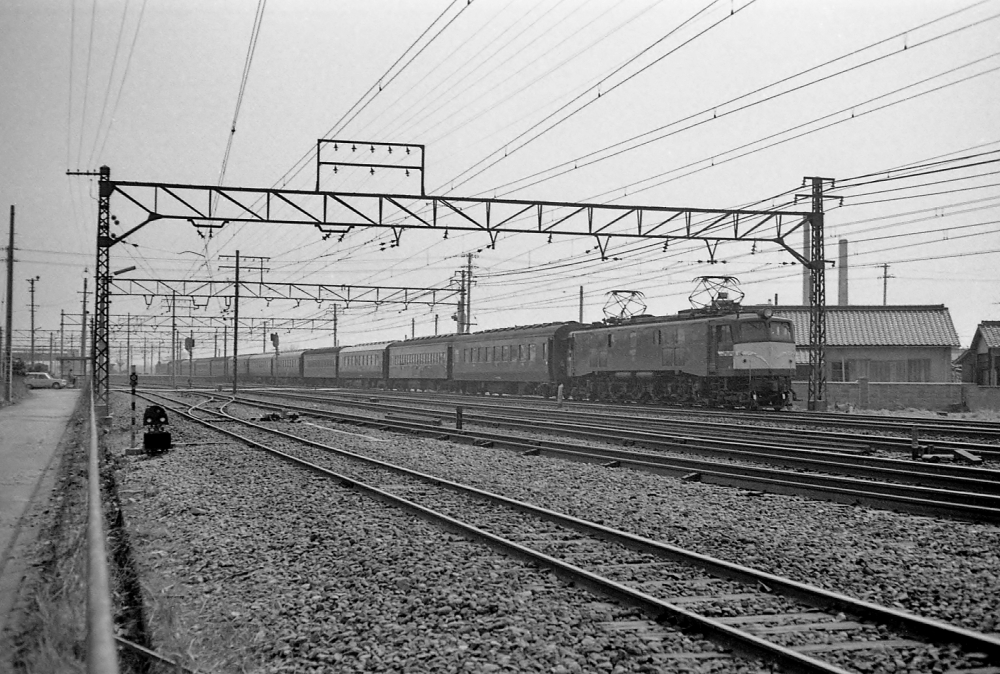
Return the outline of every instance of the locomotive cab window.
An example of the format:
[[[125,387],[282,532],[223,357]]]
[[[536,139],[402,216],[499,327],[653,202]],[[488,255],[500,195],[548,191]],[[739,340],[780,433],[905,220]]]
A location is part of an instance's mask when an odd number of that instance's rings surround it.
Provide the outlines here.
[[[768,325],[763,321],[745,321],[740,324],[740,341],[745,342],[760,342],[769,340],[769,334]]]
[[[733,346],[733,339],[730,325],[717,325],[715,328],[715,335],[717,347],[721,350],[731,350]]]

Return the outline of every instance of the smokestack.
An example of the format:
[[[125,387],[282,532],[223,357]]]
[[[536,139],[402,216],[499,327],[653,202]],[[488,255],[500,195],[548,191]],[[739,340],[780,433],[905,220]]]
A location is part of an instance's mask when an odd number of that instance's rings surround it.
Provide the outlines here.
[[[838,243],[839,245],[839,252],[838,293],[838,305],[843,306],[849,305],[848,284],[848,239],[840,239]]]
[[[810,305],[811,272],[808,266],[803,265],[802,286],[802,304],[806,306]],[[808,222],[803,228],[804,235],[803,254],[806,260],[811,260],[811,225]]]

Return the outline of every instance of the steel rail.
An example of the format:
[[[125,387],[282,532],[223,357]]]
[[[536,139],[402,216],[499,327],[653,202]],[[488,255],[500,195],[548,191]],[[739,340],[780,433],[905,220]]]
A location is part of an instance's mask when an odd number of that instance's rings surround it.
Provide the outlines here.
[[[644,412],[648,415],[636,418],[663,428],[697,429],[699,434],[707,434],[710,429],[720,435],[759,433],[764,428],[773,433],[794,436],[797,444],[804,446],[810,441],[819,443],[840,442],[847,446],[860,446],[894,452],[910,452],[912,447],[912,437],[882,436],[803,428],[762,427],[712,420],[708,422],[691,419],[679,419],[654,416],[658,408],[630,405],[619,405],[611,409],[626,410],[632,413]],[[925,434],[920,439],[922,443],[932,442],[935,448],[943,450],[961,449],[974,452],[991,459],[1000,459],[1000,445],[931,438]],[[569,409],[553,410],[554,404],[544,406],[540,409],[531,411],[541,414],[586,415],[589,420],[598,419],[621,420],[620,416],[605,415],[594,412],[595,408],[609,406],[568,402]],[[415,400],[413,396],[401,395],[396,392],[380,390],[367,394],[327,394],[327,399],[335,399],[345,405],[366,406],[360,398],[376,396],[402,401],[412,406]],[[445,397],[468,409],[511,409],[510,405],[483,402],[467,396],[446,393]],[[765,416],[744,414],[740,417],[781,423],[786,415]],[[709,417],[717,417],[724,413],[731,417],[736,413],[686,409],[685,411]],[[283,391],[267,391],[267,395],[290,397],[309,397],[308,394]],[[449,402],[418,397],[417,404],[450,406]],[[807,418],[800,423],[816,424]],[[814,413],[801,413],[805,418]]]
[[[641,421],[597,418],[602,425],[593,425],[594,417],[590,414],[582,424],[577,414],[486,405],[463,406],[463,417],[466,422],[555,432],[565,435],[614,443],[628,440],[649,448],[726,458],[863,477],[891,477],[901,482],[941,488],[1000,494],[1000,470],[861,455],[859,451],[868,445],[856,444],[843,447],[838,443],[835,450],[829,449],[829,442],[801,442],[794,431],[761,427],[757,428],[735,427],[744,431],[739,441],[732,440],[733,433],[704,432],[704,428],[684,429],[683,433],[657,430],[670,427],[670,422],[642,423],[644,430],[633,430],[628,426]],[[412,415],[419,412],[416,408],[378,403],[378,407],[355,400],[348,400],[342,405],[382,410],[393,410]],[[335,403],[328,399],[305,395],[269,391],[256,395]],[[498,416],[486,416],[469,411],[479,409],[511,411],[534,421]],[[435,413],[440,415],[451,414],[451,409]],[[559,418],[567,420],[568,424],[556,423]]]
[[[88,387],[90,432],[88,458],[88,483],[87,540],[87,643],[86,664],[88,674],[115,674],[119,671],[112,616],[112,604],[103,523],[103,512],[100,485],[99,450],[93,387]]]
[[[221,411],[202,410],[277,436],[396,472],[433,484],[488,500],[583,533],[620,544],[632,550],[698,566],[722,577],[750,584],[762,583],[771,590],[778,589],[787,596],[823,610],[835,609],[876,622],[891,625],[908,634],[943,640],[985,653],[993,660],[1000,660],[1000,639],[904,611],[883,606],[705,555],[470,486],[327,445],[244,420]],[[515,556],[537,562],[588,587],[641,609],[662,624],[668,615],[679,624],[703,631],[737,649],[766,647],[768,653],[777,658],[793,657],[796,671],[842,671],[837,668],[691,612],[578,567],[502,538],[350,477],[339,474],[188,414],[175,410],[186,418],[209,427],[223,434],[287,459],[315,472],[339,479],[346,486],[357,487],[385,501],[401,505],[412,512],[432,519],[489,544],[502,547]],[[225,406],[242,403],[227,396]]]
[[[381,419],[286,405],[283,409],[294,409],[306,415],[347,421],[357,424],[424,434],[431,437],[476,443],[487,442],[498,447],[524,452],[593,463],[603,463],[676,476],[694,475],[700,480],[714,484],[816,498],[818,492],[839,503],[859,504],[882,509],[898,509],[913,513],[1000,523],[1000,495],[926,487],[916,484],[906,484],[832,476],[819,473],[803,473],[743,464],[735,465],[703,460],[605,448],[580,448],[576,445],[464,429],[459,431],[402,419]],[[242,398],[236,402],[276,410],[273,404]],[[591,434],[584,437],[597,441],[616,442],[615,436],[598,437]],[[966,486],[975,484],[993,489],[994,482],[966,481]],[[833,465],[828,462],[825,467],[832,470]],[[922,476],[929,480],[939,476]],[[819,470],[814,461],[811,469]]]

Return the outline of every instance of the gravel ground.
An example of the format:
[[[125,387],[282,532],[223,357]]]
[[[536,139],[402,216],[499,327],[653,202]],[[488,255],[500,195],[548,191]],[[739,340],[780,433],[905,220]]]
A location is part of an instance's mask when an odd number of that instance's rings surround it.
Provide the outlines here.
[[[201,444],[178,448],[159,458],[123,457],[118,478],[124,513],[143,580],[154,643],[162,651],[204,671],[304,672],[313,671],[434,671],[653,672],[747,672],[759,669],[741,660],[670,659],[670,652],[711,653],[713,647],[702,640],[658,629],[648,635],[609,628],[606,622],[638,619],[635,614],[564,585],[548,572],[530,568],[342,487],[283,464],[257,450],[222,444]],[[129,418],[123,399],[116,397],[112,448],[128,445]],[[176,424],[174,442],[205,442],[205,434]],[[382,445],[411,445],[415,440],[395,438]]]
[[[380,443],[359,441],[350,436],[300,425],[295,431],[346,449],[380,456],[393,462],[707,554],[889,606],[894,606],[979,631],[1000,633],[1000,527],[938,519],[727,488],[538,457],[524,457],[510,452],[415,438]],[[365,429],[356,432],[389,440],[395,436]]]

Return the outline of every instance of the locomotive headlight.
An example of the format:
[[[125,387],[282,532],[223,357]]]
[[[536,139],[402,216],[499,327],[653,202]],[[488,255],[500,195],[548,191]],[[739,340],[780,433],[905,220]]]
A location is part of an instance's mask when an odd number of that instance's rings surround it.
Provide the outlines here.
[[[769,307],[766,307],[758,311],[758,315],[762,318],[766,320],[772,318],[773,314],[773,308]]]

